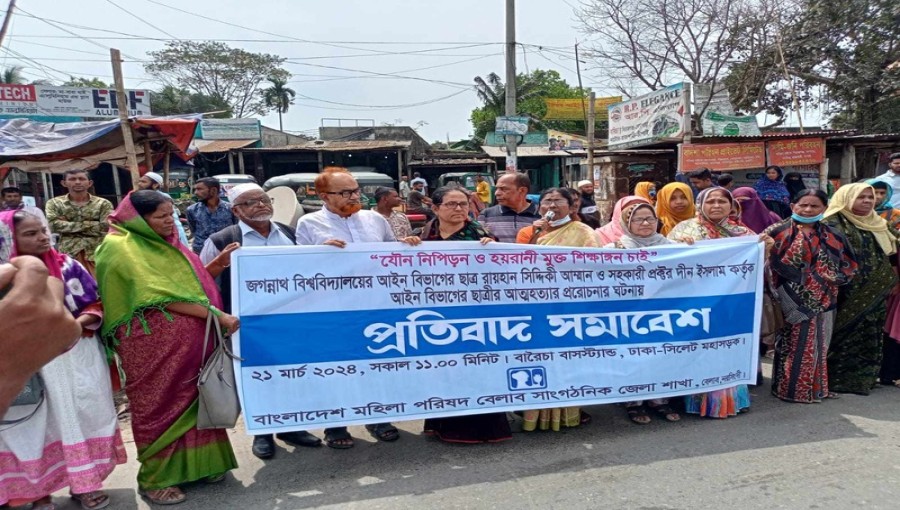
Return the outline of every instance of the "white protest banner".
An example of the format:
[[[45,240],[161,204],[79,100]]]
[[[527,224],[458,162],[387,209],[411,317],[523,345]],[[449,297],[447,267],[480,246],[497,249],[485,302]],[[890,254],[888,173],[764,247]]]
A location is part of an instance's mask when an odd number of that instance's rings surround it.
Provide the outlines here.
[[[118,109],[119,105],[116,90],[85,87],[34,85],[0,84],[0,114],[26,117],[35,116],[62,116],[116,118],[119,114]],[[127,90],[128,101],[128,116],[146,116],[151,115],[149,90]]]
[[[679,83],[608,107],[609,125],[608,143],[609,149],[620,149],[650,144],[663,140],[680,140],[685,135],[685,117],[687,110],[684,91],[685,83]]]
[[[763,256],[756,238],[709,241],[692,247],[666,246],[645,250],[576,249],[492,243],[484,247],[474,242],[430,242],[414,247],[393,243],[306,247],[243,248],[232,255],[233,302],[242,322],[234,347],[243,360],[235,365],[248,434],[527,409],[609,403],[699,393],[756,381]]]

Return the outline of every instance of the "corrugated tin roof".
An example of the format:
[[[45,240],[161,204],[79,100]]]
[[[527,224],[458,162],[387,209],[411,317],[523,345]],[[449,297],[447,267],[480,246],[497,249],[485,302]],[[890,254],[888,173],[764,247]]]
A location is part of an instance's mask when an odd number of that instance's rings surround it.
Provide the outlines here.
[[[824,137],[829,137],[852,134],[856,133],[856,130],[817,130],[815,131],[807,131],[803,133],[795,132],[783,132],[779,131],[773,132],[765,132],[759,135],[725,135],[703,136],[693,136],[694,140],[700,140],[704,141],[720,139],[736,140],[741,139],[754,139],[791,138]]]
[[[244,148],[254,144],[258,142],[258,140],[209,140],[195,139],[194,142],[200,153],[214,153],[227,152],[230,150]]]
[[[519,146],[517,149],[517,156],[522,157],[567,157],[580,156],[587,153],[583,150],[574,150],[570,151],[564,150],[557,150],[551,151],[548,147],[542,146],[538,147],[532,146]],[[485,146],[480,148],[491,158],[506,157],[506,147]]]
[[[434,159],[416,160],[408,162],[410,166],[455,166],[478,165],[494,164],[494,160],[486,158],[443,158],[439,159]]]
[[[302,144],[290,145],[281,147],[261,148],[255,148],[249,150],[264,152],[316,151],[328,152],[345,151],[350,152],[354,151],[375,150],[392,150],[406,149],[410,147],[412,143],[411,141],[379,140],[348,141],[326,140],[317,140]]]

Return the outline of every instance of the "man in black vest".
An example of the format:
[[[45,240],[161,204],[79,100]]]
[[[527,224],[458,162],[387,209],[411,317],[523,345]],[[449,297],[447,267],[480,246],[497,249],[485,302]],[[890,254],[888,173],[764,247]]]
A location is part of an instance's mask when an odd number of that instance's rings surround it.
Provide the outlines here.
[[[237,224],[223,229],[209,237],[204,244],[200,257],[217,281],[222,292],[224,311],[232,314],[231,303],[230,253],[240,246],[252,247],[261,246],[291,246],[296,244],[294,231],[289,226],[272,221],[273,211],[272,200],[258,184],[246,183],[234,187],[228,193],[233,212],[239,220]],[[321,440],[310,433],[305,431],[276,434],[278,438],[294,446],[316,447],[321,445]],[[275,452],[275,446],[273,434],[255,436],[252,449],[254,455],[262,459],[271,458]]]

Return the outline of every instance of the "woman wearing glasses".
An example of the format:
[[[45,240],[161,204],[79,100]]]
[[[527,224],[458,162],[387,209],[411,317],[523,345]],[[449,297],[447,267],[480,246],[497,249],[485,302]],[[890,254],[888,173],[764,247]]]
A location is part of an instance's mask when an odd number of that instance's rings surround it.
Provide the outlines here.
[[[547,211],[543,218],[535,223],[533,234],[530,239],[529,244],[552,246],[581,247],[599,247],[599,239],[595,231],[583,223],[573,220],[575,198],[569,190],[564,188],[549,188],[543,192],[540,198],[541,209]],[[525,411],[524,416],[523,431],[533,431],[537,429],[558,431],[562,428],[575,427],[590,421],[590,416],[576,407],[570,407]],[[553,214],[551,219],[547,217],[551,211]]]
[[[656,231],[659,222],[653,206],[647,203],[636,203],[623,209],[619,221],[623,234],[618,241],[605,245],[604,248],[623,249],[644,249],[659,245],[672,244],[674,243]],[[633,401],[625,404],[628,416],[632,422],[643,425],[651,422],[651,411],[669,422],[675,422],[680,420],[680,414],[669,405],[669,400],[664,398],[651,400],[646,403],[642,401]],[[694,242],[688,238],[688,242]]]
[[[469,219],[469,196],[456,186],[446,186],[437,189],[432,195],[433,207],[436,218],[425,225],[420,236],[423,241],[479,241],[482,245],[497,240],[476,221]],[[488,442],[499,442],[511,439],[511,431],[505,413],[492,413],[425,420],[424,433],[446,442],[470,444]]]

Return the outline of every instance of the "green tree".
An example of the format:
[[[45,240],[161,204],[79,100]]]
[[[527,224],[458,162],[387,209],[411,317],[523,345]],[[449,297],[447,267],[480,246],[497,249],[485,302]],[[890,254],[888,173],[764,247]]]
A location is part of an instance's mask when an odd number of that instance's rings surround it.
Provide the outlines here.
[[[78,77],[78,78],[70,76],[70,79],[61,85],[65,86],[74,87],[97,88],[103,89],[114,88],[114,86],[106,83],[98,78],[93,78],[89,79],[82,77]]]
[[[283,77],[275,76],[271,76],[267,79],[272,83],[272,86],[264,90],[264,101],[266,106],[277,111],[279,119],[279,130],[283,131],[282,114],[287,113],[294,100],[296,93],[293,89],[287,87],[287,81]]]
[[[546,113],[545,98],[578,98],[587,96],[587,92],[571,86],[554,70],[543,70],[537,69],[528,74],[518,74],[516,80],[516,114],[530,117],[533,128],[540,130],[553,129],[570,132],[584,132],[586,124],[582,121],[540,121]],[[486,78],[474,77],[476,92],[483,105],[473,110],[470,117],[474,130],[476,139],[483,140],[487,133],[494,130],[496,117],[504,115],[506,98],[505,87],[500,77],[494,73],[490,73]]]
[[[210,97],[219,99],[227,103],[235,116],[240,117],[266,114],[270,109],[265,103],[262,84],[272,77],[287,81],[291,74],[280,66],[286,59],[270,54],[248,52],[242,49],[230,47],[224,43],[212,41],[170,41],[164,49],[147,53],[151,62],[144,65],[145,71],[161,78],[167,85],[171,85]]]
[[[208,116],[214,118],[232,118],[231,105],[220,99],[172,86],[167,86],[159,91],[151,91],[151,105],[154,115],[172,115],[199,113],[220,112]]]
[[[23,68],[20,66],[9,66],[11,67],[4,68],[0,74],[0,82],[7,84],[24,84],[25,80],[22,74]]]

